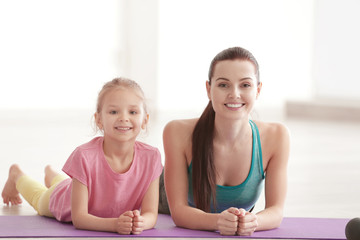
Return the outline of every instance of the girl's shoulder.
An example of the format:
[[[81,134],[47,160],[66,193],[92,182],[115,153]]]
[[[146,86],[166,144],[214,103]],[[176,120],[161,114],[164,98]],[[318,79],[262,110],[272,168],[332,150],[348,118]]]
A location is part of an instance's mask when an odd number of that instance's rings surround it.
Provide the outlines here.
[[[156,147],[150,145],[146,143],[138,141],[135,141],[135,147],[137,151],[142,152],[158,154],[159,153],[159,149]]]

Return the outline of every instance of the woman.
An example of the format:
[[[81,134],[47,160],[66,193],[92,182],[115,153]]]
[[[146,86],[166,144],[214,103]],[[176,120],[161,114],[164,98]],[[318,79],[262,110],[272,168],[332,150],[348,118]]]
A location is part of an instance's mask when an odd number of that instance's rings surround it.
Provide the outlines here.
[[[256,230],[265,230],[278,227],[282,221],[287,185],[287,165],[289,154],[289,134],[286,127],[278,123],[268,123],[251,120],[251,113],[262,89],[262,84],[259,79],[259,69],[257,61],[248,50],[238,47],[233,47],[225,50],[216,55],[210,65],[209,76],[206,86],[209,103],[199,119],[175,120],[167,124],[164,130],[163,137],[165,156],[165,186],[172,218],[177,226],[192,229],[219,231],[223,235],[250,235]],[[252,210],[262,190],[265,182],[265,209],[255,214]]]

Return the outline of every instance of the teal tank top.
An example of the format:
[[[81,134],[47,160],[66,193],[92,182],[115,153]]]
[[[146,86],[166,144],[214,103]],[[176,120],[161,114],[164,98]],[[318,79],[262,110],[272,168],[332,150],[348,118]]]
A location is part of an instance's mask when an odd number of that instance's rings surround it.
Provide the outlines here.
[[[262,155],[261,145],[259,133],[258,129],[255,123],[250,120],[249,122],[252,129],[252,157],[250,170],[248,175],[244,182],[239,185],[235,186],[225,186],[217,185],[216,190],[216,209],[217,210],[213,209],[213,205],[211,202],[211,212],[215,213],[219,213],[231,207],[242,208],[248,211],[253,208],[261,193],[264,185],[265,174],[263,170]],[[195,207],[193,198],[192,175],[192,163],[189,164],[188,171],[188,181],[189,185],[188,200],[189,206]]]

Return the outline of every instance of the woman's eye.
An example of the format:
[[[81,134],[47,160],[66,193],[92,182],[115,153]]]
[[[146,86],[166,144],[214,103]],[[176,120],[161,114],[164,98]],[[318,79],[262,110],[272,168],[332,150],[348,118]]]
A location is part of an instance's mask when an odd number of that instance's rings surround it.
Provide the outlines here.
[[[224,83],[220,83],[218,86],[222,88],[226,88],[228,85]]]
[[[251,87],[251,84],[247,83],[244,83],[242,86],[246,88]]]

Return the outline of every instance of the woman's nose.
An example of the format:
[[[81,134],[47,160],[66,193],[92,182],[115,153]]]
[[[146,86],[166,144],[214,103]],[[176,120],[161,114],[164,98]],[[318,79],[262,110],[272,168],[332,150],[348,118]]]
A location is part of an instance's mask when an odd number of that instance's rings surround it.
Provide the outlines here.
[[[234,87],[234,88],[231,89],[229,95],[230,97],[235,98],[240,98],[240,93],[241,93],[239,89]]]

